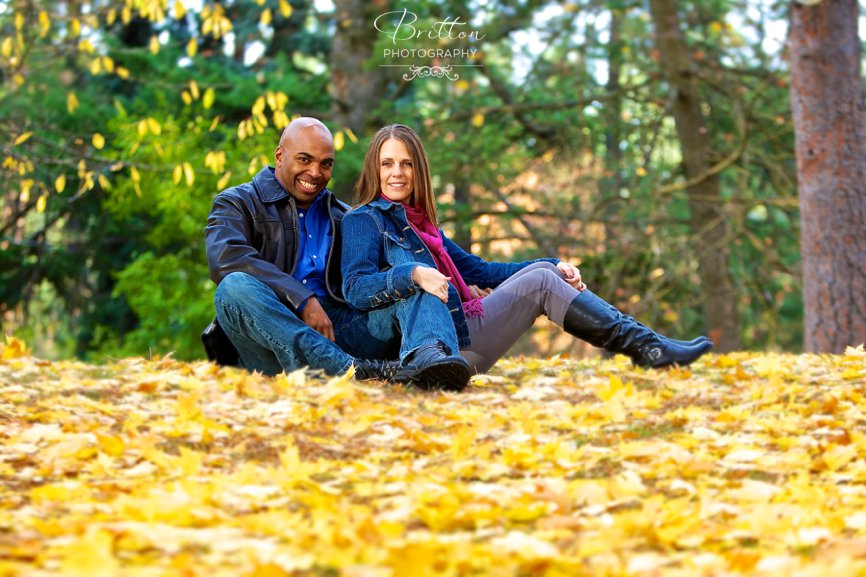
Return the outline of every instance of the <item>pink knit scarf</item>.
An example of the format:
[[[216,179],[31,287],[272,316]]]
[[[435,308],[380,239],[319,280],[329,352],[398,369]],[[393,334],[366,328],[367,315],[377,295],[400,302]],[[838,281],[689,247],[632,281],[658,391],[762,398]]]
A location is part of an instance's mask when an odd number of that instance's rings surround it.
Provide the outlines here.
[[[407,204],[403,204],[410,225],[431,253],[438,269],[443,274],[451,278],[451,283],[457,290],[461,301],[464,313],[468,318],[479,317],[483,315],[482,298],[472,298],[469,289],[444,246],[443,239],[440,232],[430,220],[423,209],[414,207]],[[383,194],[382,198],[389,200]]]

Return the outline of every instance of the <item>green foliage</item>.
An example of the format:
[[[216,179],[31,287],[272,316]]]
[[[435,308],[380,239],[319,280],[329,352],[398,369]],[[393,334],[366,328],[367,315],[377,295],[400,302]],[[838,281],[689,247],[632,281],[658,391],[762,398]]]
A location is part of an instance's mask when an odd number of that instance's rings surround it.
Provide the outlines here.
[[[139,320],[137,326],[131,331],[119,336],[119,346],[113,342],[107,343],[105,352],[114,355],[130,355],[141,354],[145,351],[173,351],[176,357],[182,359],[193,359],[201,356],[198,334],[213,317],[213,304],[214,285],[208,279],[207,267],[203,250],[193,251],[186,250],[158,256],[150,252],[139,255],[133,262],[118,273],[118,281],[114,291],[116,296],[123,296]]]
[[[3,144],[0,249],[0,295],[5,330],[37,332],[28,309],[57,320],[57,350],[80,355],[167,353],[186,359],[202,356],[197,335],[212,315],[212,289],[204,259],[204,225],[215,193],[246,180],[271,161],[280,129],[293,114],[319,115],[343,138],[331,187],[348,202],[371,134],[352,135],[332,117],[330,58],[333,38],[342,33],[375,34],[371,22],[351,22],[349,31],[335,13],[320,13],[306,2],[268,2],[225,4],[235,42],[205,29],[216,21],[215,2],[175,19],[174,9],[148,20],[145,1],[125,16],[121,2],[83,3],[81,13],[44,6],[51,26],[44,31],[38,9],[26,11],[19,33],[13,6],[0,11],[0,140]],[[409,3],[421,28],[456,15],[486,35],[475,46],[485,66],[460,68],[460,80],[389,78],[388,90],[367,117],[414,125],[424,137],[446,225],[487,258],[512,259],[554,255],[579,263],[595,291],[652,325],[681,337],[703,330],[695,245],[706,241],[691,226],[676,132],[670,113],[671,94],[662,79],[650,15],[643,4],[619,0],[585,3],[426,0]],[[782,2],[754,8],[746,3],[723,0],[679,4],[696,68],[716,162],[734,156],[719,176],[732,237],[726,241],[747,346],[798,350],[802,331],[797,210],[786,70],[779,54],[763,42],[769,24],[785,17]],[[365,65],[349,83],[382,74],[382,49],[391,41],[380,34]],[[421,39],[411,47],[468,47],[468,42]],[[246,49],[257,49],[261,57],[247,62]],[[76,17],[83,32],[73,35]],[[606,77],[618,68],[617,83]]]

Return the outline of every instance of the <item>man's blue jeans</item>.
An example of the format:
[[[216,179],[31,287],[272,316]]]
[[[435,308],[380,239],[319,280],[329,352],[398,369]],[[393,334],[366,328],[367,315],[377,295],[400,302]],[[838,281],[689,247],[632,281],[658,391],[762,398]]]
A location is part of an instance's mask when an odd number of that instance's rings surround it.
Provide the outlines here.
[[[458,351],[456,333],[447,307],[443,302],[424,291],[389,306],[363,313],[329,299],[319,300],[334,326],[335,342],[329,340],[306,324],[291,310],[282,303],[268,286],[246,273],[236,272],[228,275],[218,285],[214,299],[217,319],[239,353],[242,366],[251,371],[256,370],[269,375],[292,371],[304,366],[322,370],[329,375],[344,373],[353,363],[355,358],[368,359],[394,358],[398,347],[401,359],[419,347],[437,341],[443,342],[456,355]]]

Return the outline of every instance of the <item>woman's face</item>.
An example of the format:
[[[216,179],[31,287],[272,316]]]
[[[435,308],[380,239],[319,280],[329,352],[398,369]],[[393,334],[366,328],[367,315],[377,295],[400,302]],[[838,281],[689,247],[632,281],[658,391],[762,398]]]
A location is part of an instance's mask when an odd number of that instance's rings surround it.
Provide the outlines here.
[[[394,202],[406,203],[411,205],[412,195],[414,188],[414,177],[413,160],[405,144],[399,140],[391,138],[383,143],[379,151],[379,173],[381,190],[383,195]]]

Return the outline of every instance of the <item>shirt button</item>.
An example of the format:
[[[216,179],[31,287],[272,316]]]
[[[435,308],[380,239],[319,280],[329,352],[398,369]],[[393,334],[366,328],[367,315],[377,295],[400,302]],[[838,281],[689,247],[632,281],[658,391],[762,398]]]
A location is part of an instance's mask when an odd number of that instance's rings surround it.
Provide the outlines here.
[[[313,259],[317,259],[317,255],[313,255]]]
[[[307,238],[313,238],[311,234],[307,236],[309,237]]]
[[[307,284],[307,280],[305,279],[303,280],[302,281],[303,284]]]
[[[299,217],[302,218],[304,217],[304,213],[299,213]]]

